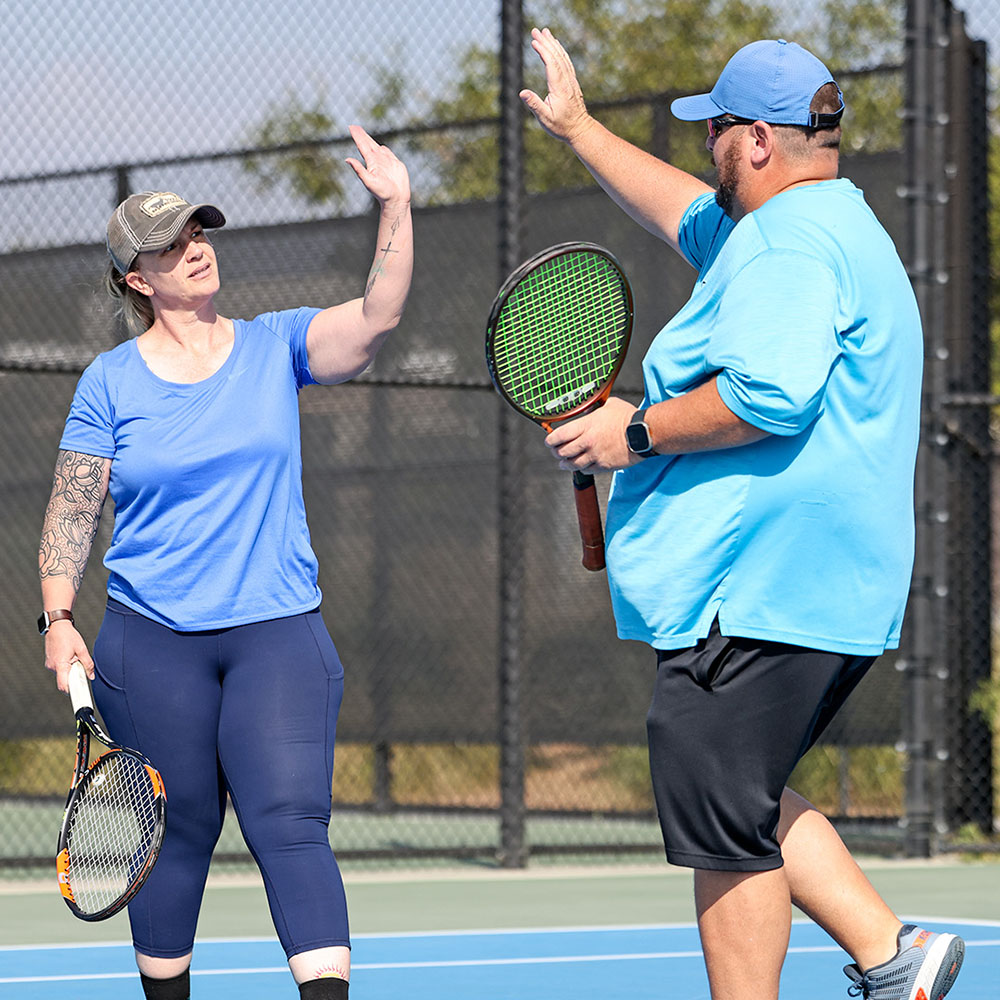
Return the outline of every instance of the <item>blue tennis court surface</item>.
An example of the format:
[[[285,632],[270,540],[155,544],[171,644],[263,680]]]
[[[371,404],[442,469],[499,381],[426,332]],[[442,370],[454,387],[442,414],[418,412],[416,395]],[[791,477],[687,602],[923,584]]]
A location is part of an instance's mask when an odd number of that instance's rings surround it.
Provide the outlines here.
[[[353,950],[352,995],[370,1000],[462,998],[472,1000],[558,1000],[591,996],[667,1000],[707,1000],[709,993],[695,925],[675,925],[423,933],[355,936]],[[0,947],[0,1000],[16,997],[25,1000],[135,1000],[140,994],[130,946],[124,944]],[[297,995],[279,945],[272,939],[199,940],[192,969],[192,996],[200,1000],[238,996],[245,1000]],[[793,924],[790,951],[784,967],[782,1000],[845,996],[848,982],[841,969],[847,958],[818,927],[806,922]],[[949,1000],[995,1000],[1000,992],[1000,922],[970,922],[922,918],[920,924],[961,934],[969,944],[964,968]]]

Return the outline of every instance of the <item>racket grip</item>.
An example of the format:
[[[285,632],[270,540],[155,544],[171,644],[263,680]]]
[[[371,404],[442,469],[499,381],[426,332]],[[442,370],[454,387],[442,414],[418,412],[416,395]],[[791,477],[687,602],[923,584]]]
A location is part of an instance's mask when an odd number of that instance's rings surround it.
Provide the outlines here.
[[[84,707],[94,709],[88,678],[82,664],[79,660],[75,660],[70,664],[68,679],[69,693],[74,714]]]
[[[605,554],[604,535],[594,477],[576,470],[573,474],[574,493],[580,533],[583,546],[582,564],[587,570],[598,571],[605,568]]]

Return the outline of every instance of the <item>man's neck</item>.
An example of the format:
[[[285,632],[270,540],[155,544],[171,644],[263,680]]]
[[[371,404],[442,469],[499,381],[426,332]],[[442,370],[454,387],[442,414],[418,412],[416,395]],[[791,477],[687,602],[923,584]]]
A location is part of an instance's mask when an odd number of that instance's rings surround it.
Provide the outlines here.
[[[759,208],[772,198],[784,192],[795,188],[809,186],[838,178],[838,164],[836,163],[819,170],[814,164],[802,171],[773,178],[759,176],[756,183],[745,193],[739,191],[734,199],[732,218],[737,221],[747,214]]]

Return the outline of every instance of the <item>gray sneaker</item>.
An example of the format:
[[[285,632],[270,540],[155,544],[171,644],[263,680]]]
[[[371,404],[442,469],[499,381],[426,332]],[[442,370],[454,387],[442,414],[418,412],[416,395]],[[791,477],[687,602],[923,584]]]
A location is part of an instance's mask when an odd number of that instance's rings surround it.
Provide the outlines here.
[[[856,964],[845,966],[843,971],[854,983],[848,987],[848,995],[873,1000],[941,1000],[948,992],[956,979],[964,958],[965,944],[962,938],[952,934],[931,932],[907,923],[898,933],[898,950],[893,958],[862,973]]]

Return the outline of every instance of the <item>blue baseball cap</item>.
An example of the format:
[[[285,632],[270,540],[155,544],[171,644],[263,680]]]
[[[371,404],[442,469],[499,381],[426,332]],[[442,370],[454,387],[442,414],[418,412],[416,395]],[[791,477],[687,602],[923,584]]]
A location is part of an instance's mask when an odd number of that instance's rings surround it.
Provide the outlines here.
[[[840,94],[841,110],[835,114],[819,116],[809,110],[814,94],[824,85],[835,81],[826,66],[816,57],[796,43],[780,39],[755,41],[738,50],[727,63],[710,93],[678,98],[671,103],[671,110],[675,117],[687,121],[705,120],[725,114],[771,124],[798,125],[812,128],[836,123],[845,105]]]

